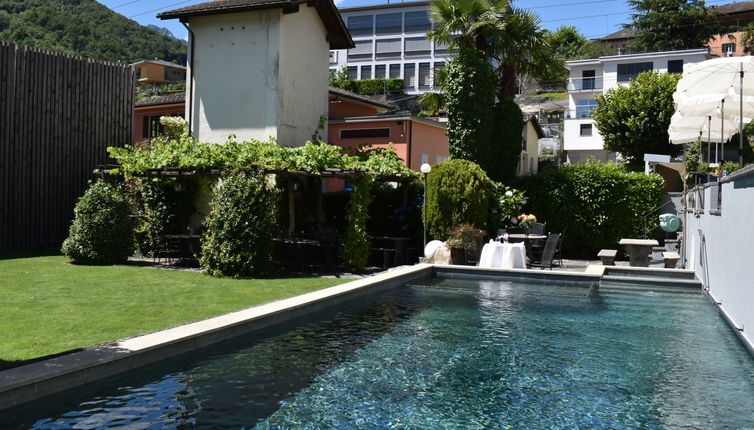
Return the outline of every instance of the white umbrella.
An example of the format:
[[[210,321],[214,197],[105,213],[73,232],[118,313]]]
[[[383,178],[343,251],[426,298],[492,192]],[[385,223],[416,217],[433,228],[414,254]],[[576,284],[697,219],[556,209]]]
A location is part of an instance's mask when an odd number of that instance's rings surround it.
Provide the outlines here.
[[[719,141],[724,141],[743,128],[743,124],[751,121],[754,116],[754,60],[751,56],[718,58],[685,66],[683,76],[679,82],[674,95],[677,115],[671,121],[669,132],[672,143],[687,143],[694,132],[708,134],[714,133],[715,128],[713,124],[718,123]],[[742,134],[739,141],[740,151],[744,147]],[[742,154],[738,160],[742,165]],[[707,129],[703,128],[707,122]]]

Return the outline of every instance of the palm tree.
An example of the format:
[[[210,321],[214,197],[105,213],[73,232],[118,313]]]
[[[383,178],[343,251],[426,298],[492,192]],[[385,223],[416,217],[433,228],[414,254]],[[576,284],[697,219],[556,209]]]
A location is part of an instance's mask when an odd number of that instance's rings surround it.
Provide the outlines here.
[[[430,6],[430,20],[434,23],[434,28],[426,34],[428,38],[437,42],[449,45],[450,48],[473,48],[487,54],[495,32],[499,32],[504,22],[503,18],[510,6],[508,0],[434,0]]]

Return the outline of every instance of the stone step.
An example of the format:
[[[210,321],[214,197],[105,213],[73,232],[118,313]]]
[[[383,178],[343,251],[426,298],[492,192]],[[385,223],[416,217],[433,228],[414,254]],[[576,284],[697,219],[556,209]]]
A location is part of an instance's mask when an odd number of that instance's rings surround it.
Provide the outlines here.
[[[626,267],[624,266],[611,266],[605,268],[604,274],[611,276],[634,277],[650,278],[669,279],[696,280],[695,272],[691,270],[677,269],[653,268]]]
[[[606,275],[601,278],[599,288],[604,289],[616,288],[619,289],[633,289],[672,292],[686,292],[701,291],[702,287],[701,282],[695,279],[679,279],[650,277]]]

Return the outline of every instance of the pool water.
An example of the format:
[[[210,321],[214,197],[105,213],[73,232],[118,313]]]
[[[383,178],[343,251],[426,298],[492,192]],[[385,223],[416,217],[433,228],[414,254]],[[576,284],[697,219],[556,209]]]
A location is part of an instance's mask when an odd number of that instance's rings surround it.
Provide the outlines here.
[[[229,429],[274,428],[537,429],[541,428],[700,429],[737,429],[754,427],[754,362],[703,294],[605,291],[588,298],[586,288],[537,284],[441,279],[425,285],[402,288],[307,318],[263,335],[251,335],[90,386],[44,399],[36,404],[0,412],[0,428],[222,428]]]

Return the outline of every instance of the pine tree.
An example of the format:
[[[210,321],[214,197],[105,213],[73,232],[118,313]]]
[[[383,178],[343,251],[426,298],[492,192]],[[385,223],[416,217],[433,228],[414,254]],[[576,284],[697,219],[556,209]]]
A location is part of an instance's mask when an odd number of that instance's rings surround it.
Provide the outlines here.
[[[629,5],[637,11],[632,16],[632,23],[630,27],[636,30],[635,48],[648,51],[690,49],[704,47],[710,37],[720,32],[719,26],[713,20],[715,13],[706,7],[703,0],[628,0]]]

